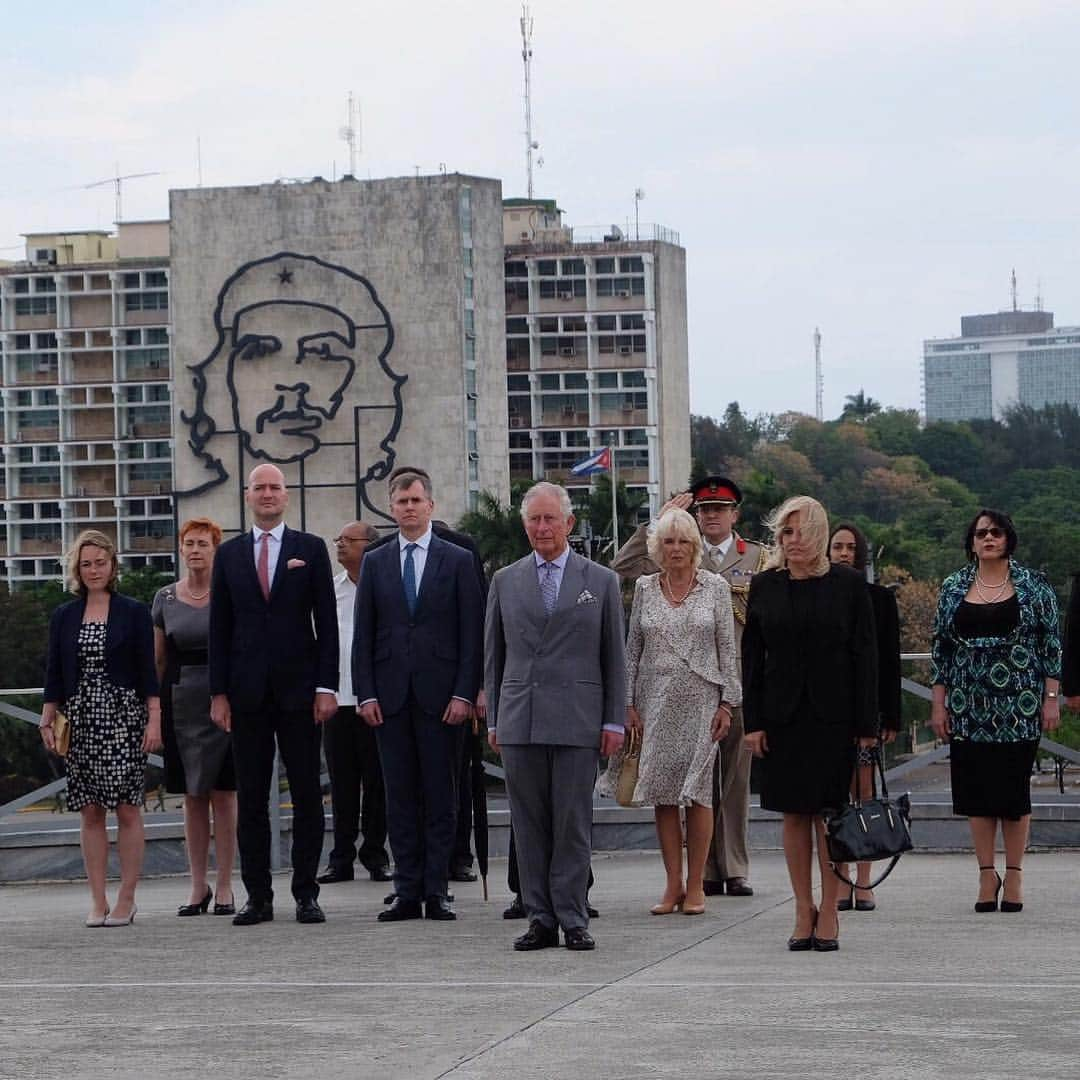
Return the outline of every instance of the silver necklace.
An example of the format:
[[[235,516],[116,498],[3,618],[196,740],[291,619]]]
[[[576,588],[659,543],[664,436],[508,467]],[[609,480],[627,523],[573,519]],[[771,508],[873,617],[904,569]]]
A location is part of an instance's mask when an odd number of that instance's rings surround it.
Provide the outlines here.
[[[978,595],[984,604],[998,602],[1008,585],[1010,580],[1009,572],[1007,571],[1003,581],[998,585],[994,586],[984,581],[977,570],[975,576],[975,587]],[[984,584],[991,594],[989,597],[983,590]]]

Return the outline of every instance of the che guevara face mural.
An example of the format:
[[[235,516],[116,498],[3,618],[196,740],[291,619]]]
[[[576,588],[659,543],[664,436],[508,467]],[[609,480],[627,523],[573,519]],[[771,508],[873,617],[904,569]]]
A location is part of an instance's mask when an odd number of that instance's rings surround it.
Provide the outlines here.
[[[262,460],[282,464],[309,462],[312,470],[324,445],[355,445],[356,485],[383,478],[393,468],[393,442],[400,429],[403,411],[401,388],[407,377],[395,374],[388,360],[394,341],[393,322],[369,280],[351,270],[310,255],[283,252],[244,264],[224,282],[218,295],[213,321],[217,339],[205,360],[191,367],[196,394],[194,411],[180,415],[190,431],[189,446],[214,476],[186,495],[204,491],[229,478],[224,460],[234,460],[223,439],[234,438],[251,466]]]

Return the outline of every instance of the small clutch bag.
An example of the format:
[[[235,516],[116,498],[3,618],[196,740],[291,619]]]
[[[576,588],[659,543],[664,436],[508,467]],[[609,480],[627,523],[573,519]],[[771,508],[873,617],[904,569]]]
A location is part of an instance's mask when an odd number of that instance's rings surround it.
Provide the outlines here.
[[[56,711],[53,727],[55,753],[62,757],[66,757],[69,751],[71,730],[70,722],[64,713]]]
[[[641,747],[641,730],[633,727],[629,732],[625,747],[624,754],[618,778],[616,790],[616,801],[620,806],[629,807],[634,805],[633,797],[637,783],[639,762]]]

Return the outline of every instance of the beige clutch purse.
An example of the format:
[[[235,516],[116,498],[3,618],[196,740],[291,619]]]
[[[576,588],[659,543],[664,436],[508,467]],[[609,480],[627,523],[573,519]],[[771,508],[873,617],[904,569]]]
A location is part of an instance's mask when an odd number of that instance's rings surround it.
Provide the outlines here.
[[[638,776],[638,770],[641,747],[641,733],[640,729],[635,728],[630,730],[627,740],[616,788],[616,801],[620,806],[629,807],[634,805],[633,798]]]

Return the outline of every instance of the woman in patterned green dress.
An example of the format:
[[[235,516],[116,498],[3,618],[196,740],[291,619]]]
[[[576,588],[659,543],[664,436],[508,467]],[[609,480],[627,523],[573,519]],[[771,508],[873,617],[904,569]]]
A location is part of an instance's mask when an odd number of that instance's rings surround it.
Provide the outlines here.
[[[965,543],[969,564],[943,581],[934,625],[931,724],[937,737],[951,742],[950,760],[954,812],[968,817],[981,877],[975,911],[997,911],[997,895],[1004,885],[1001,910],[1013,913],[1022,909],[1022,863],[1030,825],[1030,776],[1041,733],[1059,726],[1058,682],[1062,668],[1056,596],[1042,575],[1012,560],[1018,537],[1010,517],[998,511],[982,509],[968,527]],[[994,856],[999,821],[1005,850],[1006,873],[1003,881],[996,871]]]

